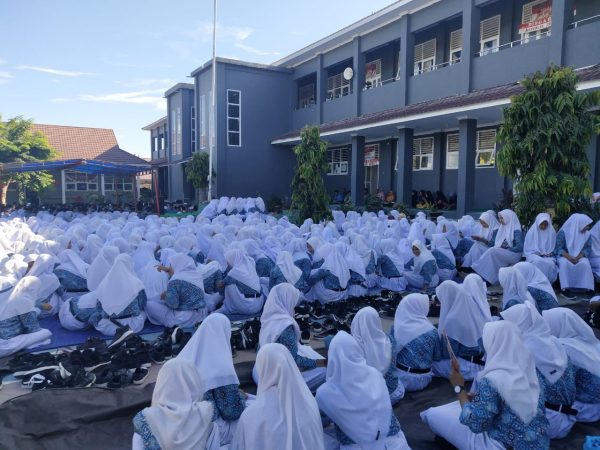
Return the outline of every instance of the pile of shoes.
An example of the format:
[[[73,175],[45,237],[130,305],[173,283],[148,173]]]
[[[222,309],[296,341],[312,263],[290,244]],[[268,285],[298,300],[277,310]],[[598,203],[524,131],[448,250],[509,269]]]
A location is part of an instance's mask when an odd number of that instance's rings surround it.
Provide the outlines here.
[[[151,360],[157,364],[163,364],[166,360],[170,359],[174,356],[178,355],[181,350],[185,346],[192,336],[192,333],[186,332],[181,328],[175,325],[174,327],[166,328],[161,335],[160,334],[151,346]]]
[[[238,350],[256,350],[258,345],[261,324],[259,318],[255,318],[244,321],[235,321],[231,323],[231,341],[232,355],[234,357]]]

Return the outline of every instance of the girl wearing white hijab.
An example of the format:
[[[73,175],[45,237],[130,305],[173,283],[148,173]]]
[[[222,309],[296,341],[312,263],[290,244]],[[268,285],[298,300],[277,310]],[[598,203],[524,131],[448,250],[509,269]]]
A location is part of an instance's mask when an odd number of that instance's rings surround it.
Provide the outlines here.
[[[417,391],[426,388],[431,382],[433,375],[431,368],[434,361],[441,358],[441,346],[437,331],[427,316],[430,305],[428,295],[414,293],[404,297],[397,308],[393,325],[390,330],[390,334],[397,348],[397,353],[395,357],[397,377],[404,386],[406,391]]]
[[[134,333],[138,333],[143,329],[146,317],[144,310],[147,299],[143,283],[135,274],[131,257],[126,254],[121,254],[116,258],[112,267],[104,279],[95,291],[98,301],[95,312],[91,316],[89,321],[97,330],[106,335],[113,336],[118,328],[117,322],[123,326],[129,326]]]
[[[438,269],[435,257],[432,254],[421,241],[417,240],[412,242],[412,247],[413,259],[407,263],[407,266],[412,268],[409,270],[403,270],[402,275],[406,279],[408,287],[422,292],[427,292],[434,289],[439,283]]]
[[[464,388],[464,379],[458,370],[453,369],[450,379],[459,400],[443,406],[430,408],[421,413],[421,418],[435,434],[442,437],[460,450],[498,450],[509,448],[535,450],[544,450],[549,448],[550,442],[547,431],[548,423],[545,416],[544,395],[533,357],[524,345],[520,332],[516,325],[507,321],[496,321],[485,324],[483,334],[483,342],[486,352],[485,368],[480,372],[469,396]]]
[[[87,290],[87,273],[89,265],[82,260],[73,250],[69,249],[60,252],[58,256],[60,263],[58,267],[53,271],[58,278],[64,290],[68,292],[81,292]]]
[[[217,416],[215,423],[219,427],[221,445],[226,445],[230,443],[237,425],[237,421],[246,407],[246,395],[240,391],[239,380],[235,371],[231,354],[231,324],[228,318],[221,314],[216,313],[208,316],[201,324],[197,330],[179,354],[177,359],[185,359],[194,365],[202,382],[203,390],[203,399],[211,402]]]
[[[224,297],[223,306],[217,312],[227,315],[238,315],[252,316],[258,314],[262,308],[264,301],[264,297],[261,292],[261,287],[260,280],[256,272],[254,261],[240,249],[231,249],[226,252],[225,256],[228,266],[228,270],[225,275],[222,283],[224,288]]]
[[[216,450],[220,448],[218,428],[212,423],[213,409],[211,403],[202,400],[203,388],[200,378],[197,372],[189,362],[179,358],[174,358],[163,365],[158,375],[152,398],[151,406],[142,410],[133,419],[134,431],[132,446],[132,450],[153,450],[157,449],[182,450]]]
[[[576,411],[571,407],[575,399],[576,388],[575,381],[575,371],[564,349],[556,337],[551,335],[549,327],[535,307],[530,302],[514,306],[501,314],[505,320],[515,323],[519,328],[523,336],[524,343],[534,358],[537,370],[544,385],[546,416],[549,422],[548,432],[550,439],[560,439],[565,438],[576,421]]]
[[[550,215],[546,213],[541,213],[536,216],[535,221],[526,234],[524,244],[524,255],[527,261],[531,263],[541,271],[552,284],[556,281],[558,274],[558,270],[556,260],[554,253],[556,242],[556,231],[552,225],[552,221]]]
[[[502,309],[505,310],[509,309],[513,305],[529,302],[536,306],[535,301],[529,292],[526,280],[522,276],[520,271],[513,267],[500,268],[499,275],[500,285],[502,286],[503,294]]]
[[[248,255],[255,261],[257,274],[262,278],[264,277],[268,278],[275,264],[270,258],[266,256],[259,243],[252,239],[244,239],[242,243]]]
[[[323,244],[318,253],[323,256],[323,264],[317,269],[312,269],[308,282],[310,289],[306,294],[306,299],[310,301],[318,301],[324,304],[347,299],[347,289],[350,278],[350,271],[347,263],[336,247],[332,244]]]
[[[304,450],[324,450],[322,425],[317,403],[304,382],[288,350],[280,344],[270,343],[261,347],[257,355],[255,368],[259,379],[256,400],[247,407],[239,421],[229,450],[279,450],[283,449]]]
[[[433,234],[431,241],[431,252],[435,259],[438,267],[438,275],[441,281],[451,280],[455,278],[457,274],[456,265],[456,259],[449,241],[442,234]]]
[[[484,353],[482,341],[483,327],[488,320],[473,301],[468,292],[460,285],[452,281],[444,281],[436,290],[437,297],[441,304],[440,317],[438,328],[438,332],[441,342],[441,360],[433,363],[433,371],[435,375],[446,378],[450,376],[452,360],[445,341],[444,332],[460,365],[461,372],[468,381],[474,379],[481,370],[484,364],[483,359]]]
[[[477,307],[479,312],[486,322],[492,321],[490,306],[487,297],[487,288],[485,283],[479,275],[475,274],[468,274],[463,281],[463,288],[468,294],[474,302]]]
[[[564,295],[568,298],[574,297],[570,290],[573,289],[581,289],[591,291],[594,289],[594,278],[589,259],[592,243],[591,237],[589,229],[593,220],[584,214],[573,214],[569,218],[563,225],[557,234],[555,253],[558,263],[560,285]]]
[[[204,298],[203,276],[201,271],[197,269],[194,260],[185,254],[179,253],[170,258],[170,267],[159,266],[158,270],[166,272],[170,275],[166,290],[158,300],[148,301],[145,309],[150,322],[167,327],[192,327],[203,320],[208,314]]]
[[[68,330],[83,330],[91,327],[90,318],[96,311],[98,301],[95,291],[91,291],[80,296],[74,296],[63,302],[58,314],[60,322],[62,327]]]
[[[377,261],[377,253],[369,247],[364,236],[357,234],[352,234],[351,239],[351,246],[361,259],[365,267],[366,278],[365,282],[369,295],[377,295],[380,291],[378,288]]]
[[[26,275],[36,277],[40,280],[41,285],[36,302],[36,306],[40,311],[38,315],[41,318],[53,316],[57,314],[62,303],[62,291],[59,279],[53,272],[55,262],[56,258],[48,254],[41,254],[36,260],[31,268]]]
[[[148,265],[152,264],[156,265],[158,262],[155,257],[154,251],[155,247],[152,243],[146,241],[142,241],[133,253],[132,256],[134,267],[135,272],[139,275],[142,269]]]
[[[535,301],[535,305],[540,313],[545,310],[554,308],[559,306],[555,292],[547,278],[534,264],[527,262],[520,262],[514,265],[514,268],[520,272],[527,284],[529,293]]]
[[[307,251],[307,244],[305,238],[293,238],[290,242],[286,249],[291,253],[294,263],[302,272],[302,277],[304,284],[307,281],[311,271],[312,265],[310,258]]]
[[[575,371],[576,394],[573,408],[578,411],[576,420],[580,422],[594,422],[600,420],[600,341],[596,338],[592,329],[572,310],[560,307],[549,310],[543,312],[543,317],[548,325],[552,334],[559,340],[573,364]]]
[[[198,267],[202,271],[205,296],[205,302],[209,312],[216,310],[223,300],[223,296],[220,290],[220,286],[223,280],[223,273],[218,262],[212,261]]]
[[[0,300],[0,357],[8,356],[20,350],[33,348],[50,343],[52,334],[49,330],[40,328],[35,303],[38,293],[41,288],[41,281],[35,277],[25,276],[15,286],[5,299]]]
[[[376,310],[371,307],[364,307],[358,311],[351,323],[351,333],[358,343],[361,348],[364,357],[368,365],[378,370],[384,377],[392,404],[396,403],[404,397],[405,390],[403,385],[398,379],[395,359],[396,351],[394,339],[383,331],[380,317]]]
[[[103,246],[103,241],[101,237],[95,234],[91,234],[87,236],[85,245],[83,249],[80,254],[81,257],[86,263],[91,264],[101,250]]]
[[[288,283],[283,283],[274,287],[269,294],[261,317],[261,328],[259,338],[259,347],[272,343],[278,343],[283,345],[289,350],[309,388],[312,392],[325,381],[324,359],[308,346],[299,344],[300,336],[300,329],[294,317],[294,310],[299,298],[300,293],[295,287]],[[255,369],[253,376],[258,385],[258,373]]]
[[[87,274],[87,287],[89,291],[95,291],[113,265],[116,258],[119,254],[118,248],[111,246],[104,246],[89,267]]]
[[[379,279],[378,283],[381,288],[396,292],[401,292],[405,290],[407,285],[406,279],[402,275],[404,271],[405,259],[400,253],[398,247],[398,243],[393,239],[383,239],[378,243],[377,272],[379,275]]]
[[[487,250],[471,267],[486,281],[491,284],[498,284],[498,272],[500,268],[510,266],[518,262],[521,258],[523,250],[523,235],[520,222],[513,210],[506,209],[497,214],[500,224],[495,237],[493,246]]]
[[[366,268],[360,256],[347,244],[340,240],[334,244],[344,259],[347,263],[350,273],[350,278],[348,282],[347,293],[348,291],[348,298],[357,297],[362,297],[367,295],[366,276]]]
[[[463,267],[471,267],[489,248],[493,246],[496,233],[500,225],[493,210],[489,210],[481,214],[478,223],[473,226],[472,230],[471,241],[464,244],[466,252],[462,264]]]
[[[306,282],[302,276],[302,271],[295,265],[291,254],[287,251],[281,251],[278,255],[276,264],[271,271],[269,282],[269,292],[275,286],[282,283],[289,283],[295,286],[298,290],[303,291],[306,289]]]
[[[327,370],[327,381],[317,390],[316,399],[320,409],[334,424],[333,428],[324,430],[327,448],[332,448],[329,443],[337,443],[342,450],[359,449],[405,449],[409,448],[398,421],[393,413],[388,391],[381,372],[367,364],[360,346],[354,338],[344,331],[339,331],[331,342],[329,349],[330,358]]]

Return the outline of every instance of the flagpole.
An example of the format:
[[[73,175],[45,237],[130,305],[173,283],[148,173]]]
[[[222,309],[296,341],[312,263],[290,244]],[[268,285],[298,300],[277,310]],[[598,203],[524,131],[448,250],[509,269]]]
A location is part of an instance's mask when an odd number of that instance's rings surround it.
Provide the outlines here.
[[[213,154],[216,143],[216,116],[215,112],[216,108],[216,42],[217,20],[217,0],[214,0],[213,17],[213,37],[212,60],[212,80],[211,111],[211,118],[210,122],[211,132],[211,136],[209,148],[209,159],[208,190],[208,201],[212,200],[213,175]]]

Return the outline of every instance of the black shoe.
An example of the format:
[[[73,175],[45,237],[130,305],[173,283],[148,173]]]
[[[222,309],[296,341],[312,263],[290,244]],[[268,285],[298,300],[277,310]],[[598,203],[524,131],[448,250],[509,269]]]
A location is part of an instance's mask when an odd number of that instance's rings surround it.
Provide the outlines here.
[[[129,326],[126,326],[117,328],[113,341],[108,345],[108,349],[112,352],[119,348],[125,341],[134,335],[134,333]]]
[[[55,356],[47,352],[42,354],[36,355],[31,354],[25,355],[20,355],[19,357],[15,358],[9,362],[9,369],[14,372],[14,376],[17,377],[27,376],[50,369],[58,369]]]
[[[95,381],[96,377],[93,373],[88,373],[81,369],[73,374],[67,381],[68,387],[75,388],[82,388],[91,387]]]
[[[115,374],[111,380],[107,384],[107,388],[112,389],[117,389],[126,386],[130,384],[130,377],[126,371],[122,371]]]
[[[22,388],[27,389],[31,389],[32,391],[37,390],[44,389],[47,383],[46,379],[46,375],[49,375],[49,373],[44,374],[40,373],[36,373],[28,377],[23,378],[20,384]]]
[[[163,345],[165,360],[171,359],[173,356],[173,348],[172,344],[170,340],[166,340],[168,341],[163,342]]]
[[[147,369],[143,368],[137,368],[133,374],[132,375],[132,383],[135,385],[139,385],[143,383],[146,379],[148,376],[149,372]]]
[[[303,331],[302,329],[300,341],[303,344],[309,344],[311,335],[309,329],[304,329]]]
[[[165,361],[165,356],[164,345],[161,343],[156,343],[153,347],[151,353],[151,358],[153,362],[160,365],[164,363]]]
[[[86,342],[77,346],[77,350],[85,350],[89,349],[101,352],[105,352],[107,350],[107,346],[106,341],[100,338],[96,337],[89,337]]]
[[[316,334],[312,335],[315,340],[323,340],[328,336],[334,336],[339,331],[336,329],[330,329],[328,330],[324,330],[323,332]]]
[[[567,289],[563,290],[562,289],[561,294],[568,300],[573,300],[576,298],[575,294],[571,291]]]
[[[107,352],[101,353],[97,351],[91,349],[87,349],[82,352],[83,363],[84,369],[89,372],[101,366],[109,364],[111,361],[111,355]]]
[[[133,357],[131,352],[125,348],[122,348],[112,356],[111,361],[108,367],[110,371],[116,372],[121,370],[132,369],[137,367],[137,362]]]
[[[94,385],[99,387],[106,388],[108,384],[114,377],[114,373],[107,368],[103,368],[94,373],[96,377],[94,383]]]

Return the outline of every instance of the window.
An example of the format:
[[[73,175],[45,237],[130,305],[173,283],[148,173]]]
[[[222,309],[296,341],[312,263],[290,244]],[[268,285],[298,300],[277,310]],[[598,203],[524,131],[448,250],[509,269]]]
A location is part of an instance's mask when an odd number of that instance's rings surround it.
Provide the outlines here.
[[[396,78],[395,76],[396,81],[400,80],[401,74],[401,52],[399,49],[397,54],[396,69]]]
[[[315,84],[311,83],[301,86],[299,86],[298,91],[298,109],[301,109],[309,107],[315,104]]]
[[[228,146],[241,146],[241,91],[237,90],[227,90],[227,124]]]
[[[459,165],[459,134],[448,134],[446,144],[446,169],[458,169]]]
[[[163,149],[167,149],[169,146],[169,133],[166,127],[165,126],[164,137],[164,145]]]
[[[365,88],[368,89],[382,85],[381,74],[381,59],[377,59],[366,64],[365,67]]]
[[[549,35],[551,26],[552,14],[552,5],[551,0],[537,0],[523,5],[521,26],[519,28],[522,43],[528,43],[530,39],[537,40],[544,36]]]
[[[329,168],[327,174],[330,175],[348,175],[349,157],[349,153],[348,148],[340,148],[336,149],[327,149],[327,160]]]
[[[367,167],[372,166],[379,165],[379,160],[380,144],[368,144],[370,145],[365,145],[364,150],[364,166]]]
[[[177,128],[177,110],[172,108],[171,113],[170,123],[171,132],[171,136],[174,136],[174,139],[172,140],[171,147],[171,154],[173,155],[177,155],[178,153]]]
[[[105,191],[133,191],[133,183],[130,177],[126,177],[110,175],[105,175],[104,180],[104,187]]]
[[[351,93],[351,82],[343,77],[343,72],[333,76],[328,77],[327,92],[327,99],[330,100],[344,96],[345,96]]]
[[[196,151],[196,123],[195,108],[193,105],[191,108],[191,151],[194,152]]]
[[[65,189],[69,191],[94,191],[98,190],[98,175],[89,174],[70,171],[65,171]]]
[[[496,129],[489,129],[487,130],[483,130],[477,131],[476,163],[476,167],[493,167],[495,164],[496,142]]]
[[[450,65],[451,65],[461,62],[462,48],[462,29],[459,29],[452,32],[450,36]]]
[[[154,153],[158,148],[158,143],[157,145],[158,140],[158,136],[153,136],[151,142],[151,151]]]
[[[480,55],[483,56],[488,54],[497,52],[499,50],[500,40],[500,22],[501,18],[499,14],[490,18],[480,21]]]
[[[436,39],[433,39],[426,42],[416,45],[414,51],[414,75],[421,74],[435,69],[436,59]]]
[[[433,145],[434,141],[433,137],[428,137],[426,138],[419,138],[413,140],[413,171],[426,170],[433,170]]]
[[[200,149],[207,149],[207,134],[206,123],[207,125],[206,118],[206,95],[200,95]]]

